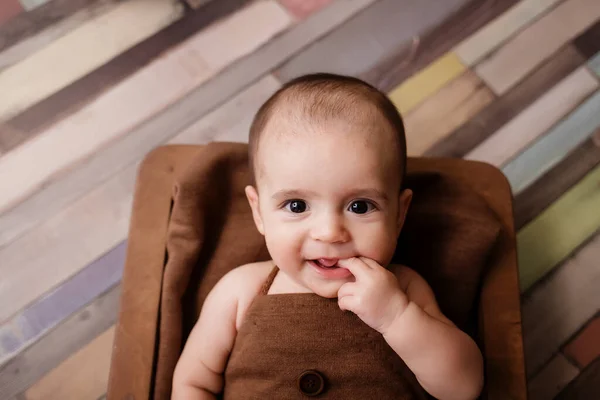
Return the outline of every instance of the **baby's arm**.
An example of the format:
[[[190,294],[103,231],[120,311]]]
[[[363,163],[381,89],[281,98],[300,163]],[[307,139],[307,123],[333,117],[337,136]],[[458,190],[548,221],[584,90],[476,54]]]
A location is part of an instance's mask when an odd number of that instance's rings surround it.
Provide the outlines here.
[[[385,339],[413,372],[423,387],[433,396],[440,399],[475,399],[479,394],[483,385],[483,363],[482,356],[477,346],[470,337],[459,329],[443,315],[438,306],[432,290],[423,278],[414,271],[401,266],[397,274],[400,285],[406,294],[409,302],[405,310],[394,321],[384,335]]]
[[[189,337],[176,367],[173,379],[173,388],[172,399],[215,399],[217,394],[221,393],[223,386],[223,373],[236,336],[236,318],[238,307],[239,279],[238,278],[239,272],[234,270],[220,280],[207,297],[202,308],[200,316]]]

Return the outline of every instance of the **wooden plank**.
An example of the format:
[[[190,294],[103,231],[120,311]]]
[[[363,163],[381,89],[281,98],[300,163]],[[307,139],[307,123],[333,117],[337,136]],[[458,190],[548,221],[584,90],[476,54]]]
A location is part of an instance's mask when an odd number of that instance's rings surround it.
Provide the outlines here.
[[[455,49],[455,52],[465,65],[470,66],[475,65],[499,47],[516,33],[536,20],[542,15],[562,1],[563,0],[525,0],[518,3],[504,13],[458,45]]]
[[[283,64],[275,73],[283,82],[307,73],[324,71],[348,75],[359,75],[366,72],[385,59],[388,53],[412,38],[421,35],[438,24],[466,3],[466,0],[450,0],[442,2],[431,0],[380,0],[345,24],[320,40],[315,42]]]
[[[584,368],[591,364],[595,359],[600,358],[600,330],[600,316],[597,316],[585,326],[583,328],[574,339],[573,339],[564,347],[563,352],[566,356],[575,361],[576,365],[581,368]]]
[[[600,167],[596,167],[594,170],[518,233],[517,238],[519,249],[519,264],[521,289],[525,291],[567,257],[600,228],[600,215],[597,211],[600,203]]]
[[[240,62],[233,64],[171,107],[140,124],[127,135],[109,144],[100,152],[96,153],[63,176],[52,181],[33,196],[20,202],[16,207],[0,215],[0,247],[51,216],[128,165],[142,159],[145,154],[171,137],[234,95],[266,75],[271,70],[300,49],[324,35],[370,4],[374,0],[349,0],[341,2],[336,2],[313,15],[301,23],[273,39]]]
[[[569,153],[591,136],[600,125],[600,91],[596,93],[535,143],[506,165],[502,169],[510,182],[514,193],[518,194],[535,181],[546,172],[557,164]]]
[[[531,221],[565,192],[582,179],[600,163],[600,129],[594,135],[569,154],[558,164],[530,186],[515,197],[514,204],[515,225],[517,230],[521,228]]]
[[[135,162],[95,188],[96,189],[62,210],[56,215],[0,250],[0,275],[6,277],[0,284],[0,322],[4,320],[92,262],[120,243],[126,238],[131,210],[131,204],[137,167]],[[239,95],[198,122],[192,127],[173,138],[172,142],[205,143],[211,140],[230,139],[235,132],[246,137],[253,116],[263,102],[280,84],[270,76]],[[140,142],[134,142],[122,151],[140,146]],[[35,274],[36,280],[30,280]],[[74,248],[73,243],[79,243]]]
[[[416,109],[405,117],[405,126],[407,137],[408,155],[422,155],[424,151],[438,141],[442,139],[488,104],[492,102],[494,97],[490,91],[473,72],[467,71],[458,78],[452,81],[433,96],[429,98]]]
[[[24,8],[28,11],[32,10],[41,6],[49,1],[50,0],[20,0]]]
[[[600,78],[600,53],[598,53],[593,59],[592,58],[588,64],[588,65],[592,71],[594,71]]]
[[[600,50],[600,20],[597,22],[573,41],[573,45],[577,48],[577,50],[587,58],[591,58],[597,54]]]
[[[562,392],[554,399],[559,400],[568,400],[579,399],[583,400],[596,398],[600,392],[600,358],[598,358],[588,367]]]
[[[467,154],[465,158],[470,160],[483,161],[499,167],[505,163],[537,139],[577,106],[598,88],[599,84],[596,78],[585,67],[581,67],[556,85],[526,109],[493,134],[476,148]]]
[[[80,78],[125,50],[145,39],[180,17],[184,11],[178,4],[168,0],[132,0],[118,4],[114,9],[87,22],[21,62],[0,72],[0,86],[7,95],[0,97],[0,117],[5,119],[13,116],[44,98],[54,93]],[[138,17],[143,12],[144,18]]]
[[[40,339],[51,329],[58,325],[71,315],[76,312],[115,285],[121,280],[125,257],[126,242],[122,242],[56,288],[47,293],[23,310],[0,326],[0,344],[7,342],[8,346],[0,346],[0,366],[7,359],[13,357],[28,346]]]
[[[116,0],[54,0],[38,8],[25,13],[21,13],[7,22],[0,25],[0,51],[7,48],[40,32],[52,25],[75,13],[80,10],[98,3],[109,3]]]
[[[435,157],[452,157],[461,158],[480,143],[531,104],[544,93],[584,63],[582,56],[571,46],[566,46],[526,79],[480,112],[451,134],[428,150],[425,155]]]
[[[175,102],[232,62],[250,53],[289,26],[291,20],[287,13],[274,1],[256,2],[220,23],[208,28],[133,75],[130,79],[120,83],[79,111],[56,124],[0,159],[0,177],[5,189],[0,195],[0,212],[7,210],[42,187],[48,181],[55,178],[74,164],[87,158],[103,146],[117,139],[142,122]],[[36,160],[35,165],[31,164],[30,160]]]
[[[551,400],[580,373],[579,369],[568,361],[563,355],[559,353],[545,366],[543,370],[532,379],[528,384],[528,398],[532,400]]]
[[[475,32],[517,2],[517,0],[506,0],[502,1],[490,0],[471,0],[464,6],[430,31],[421,36],[412,38],[407,42],[389,51],[382,62],[378,63],[360,76],[382,90],[388,92],[403,81],[448,52],[452,50],[455,45]]]
[[[600,292],[597,290],[600,284],[600,270],[597,265],[600,257],[600,234],[593,239],[579,250],[574,256],[554,271],[548,278],[539,283],[534,290],[523,298],[522,309],[525,357],[528,377],[533,377],[559,350],[560,346],[576,333],[597,311],[600,307]]]
[[[596,0],[567,0],[542,18],[517,35],[487,59],[480,63],[475,69],[479,76],[498,94],[503,94],[521,80],[536,67],[594,23],[600,16],[600,3]]]
[[[42,128],[50,126],[51,124],[72,114],[106,90],[142,68],[169,49],[189,38],[204,29],[212,23],[231,14],[250,0],[222,0],[212,2],[196,12],[188,13],[182,18],[147,39],[125,51],[72,84],[35,104],[10,120],[11,124],[27,134],[25,138],[13,144],[11,148],[40,132]]]
[[[0,25],[7,21],[19,14],[23,11],[23,8],[18,0],[5,0],[0,6]]]
[[[26,235],[0,250],[0,275],[4,277],[0,283],[0,323],[39,297],[121,242],[127,234],[129,216],[131,211],[132,192],[135,182],[136,168],[134,164],[101,186],[45,222]]]
[[[5,364],[0,367],[0,393],[8,397],[16,395],[24,391],[71,355],[86,345],[96,337],[108,329],[116,322],[121,290],[121,286],[116,286],[101,296],[92,303],[72,316],[56,328],[52,330],[39,341],[29,347]]]
[[[417,74],[390,92],[389,96],[400,112],[402,114],[408,113],[427,98],[432,95],[449,82],[463,73],[465,68],[453,53],[448,53],[425,68]]]
[[[95,399],[106,393],[115,328],[111,327],[91,342],[49,373],[32,387],[26,391],[25,396],[26,400],[45,399]]]
[[[98,1],[91,3],[88,7],[76,12],[72,15],[60,20],[30,37],[24,39],[5,49],[0,52],[0,70],[15,64],[66,34],[70,31],[80,26],[87,21],[102,14],[115,7],[114,1]]]
[[[295,18],[299,19],[303,19],[307,17],[322,8],[330,4],[333,0],[278,0]]]

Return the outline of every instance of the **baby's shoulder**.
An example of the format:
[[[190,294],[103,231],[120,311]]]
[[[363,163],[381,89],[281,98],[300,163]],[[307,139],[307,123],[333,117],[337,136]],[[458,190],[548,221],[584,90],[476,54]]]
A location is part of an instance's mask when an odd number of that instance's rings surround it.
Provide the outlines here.
[[[246,264],[235,268],[226,274],[214,288],[231,301],[235,301],[237,305],[236,325],[240,325],[246,311],[263,286],[274,267],[274,263],[270,261]]]

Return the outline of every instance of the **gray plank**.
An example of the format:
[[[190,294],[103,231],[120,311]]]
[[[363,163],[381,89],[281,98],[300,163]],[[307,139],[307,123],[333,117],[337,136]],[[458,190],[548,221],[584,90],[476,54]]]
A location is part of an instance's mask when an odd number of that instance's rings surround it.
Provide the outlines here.
[[[211,80],[199,87],[177,103],[150,119],[102,150],[96,153],[62,176],[58,177],[35,194],[0,216],[0,248],[29,230],[40,222],[45,220],[124,168],[142,159],[144,155],[205,115],[254,82],[267,75],[275,66],[279,65],[308,44],[318,39],[375,1],[373,0],[344,0],[333,4],[312,15],[306,20],[280,35],[248,56],[228,67]]]
[[[329,72],[350,75],[357,75],[365,73],[386,59],[391,52],[402,46],[412,38],[419,37],[443,21],[466,4],[467,0],[385,0],[381,0],[320,40],[312,44],[281,66],[275,74],[284,81],[286,81],[303,74],[317,72]]]
[[[126,250],[126,242],[123,242],[83,269],[78,273],[7,321],[0,328],[0,366],[6,360],[13,357],[29,345],[37,341],[51,329],[58,325],[64,320],[116,284],[121,280]]]
[[[91,304],[72,316],[37,342],[9,361],[0,368],[0,393],[5,397],[9,398],[23,392],[56,366],[110,327],[116,322],[120,298],[121,286],[117,285],[98,298]]]
[[[600,257],[600,235],[597,236],[581,248],[571,259],[551,273],[549,277],[536,285],[522,303],[522,312],[524,345],[527,373],[529,377],[535,376],[546,363],[550,361],[562,345],[580,329],[600,308],[600,269],[597,264]]]

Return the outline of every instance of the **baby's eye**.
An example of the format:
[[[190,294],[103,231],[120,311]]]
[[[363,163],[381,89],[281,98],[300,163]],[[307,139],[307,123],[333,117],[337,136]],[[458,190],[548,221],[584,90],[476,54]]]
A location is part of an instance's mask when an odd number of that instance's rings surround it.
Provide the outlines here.
[[[375,209],[375,207],[371,202],[363,200],[359,200],[352,202],[349,208],[349,211],[359,214],[365,214]]]
[[[285,205],[285,208],[289,211],[293,213],[302,213],[306,211],[307,207],[306,203],[304,201],[300,200],[290,200],[292,201],[288,201]]]

